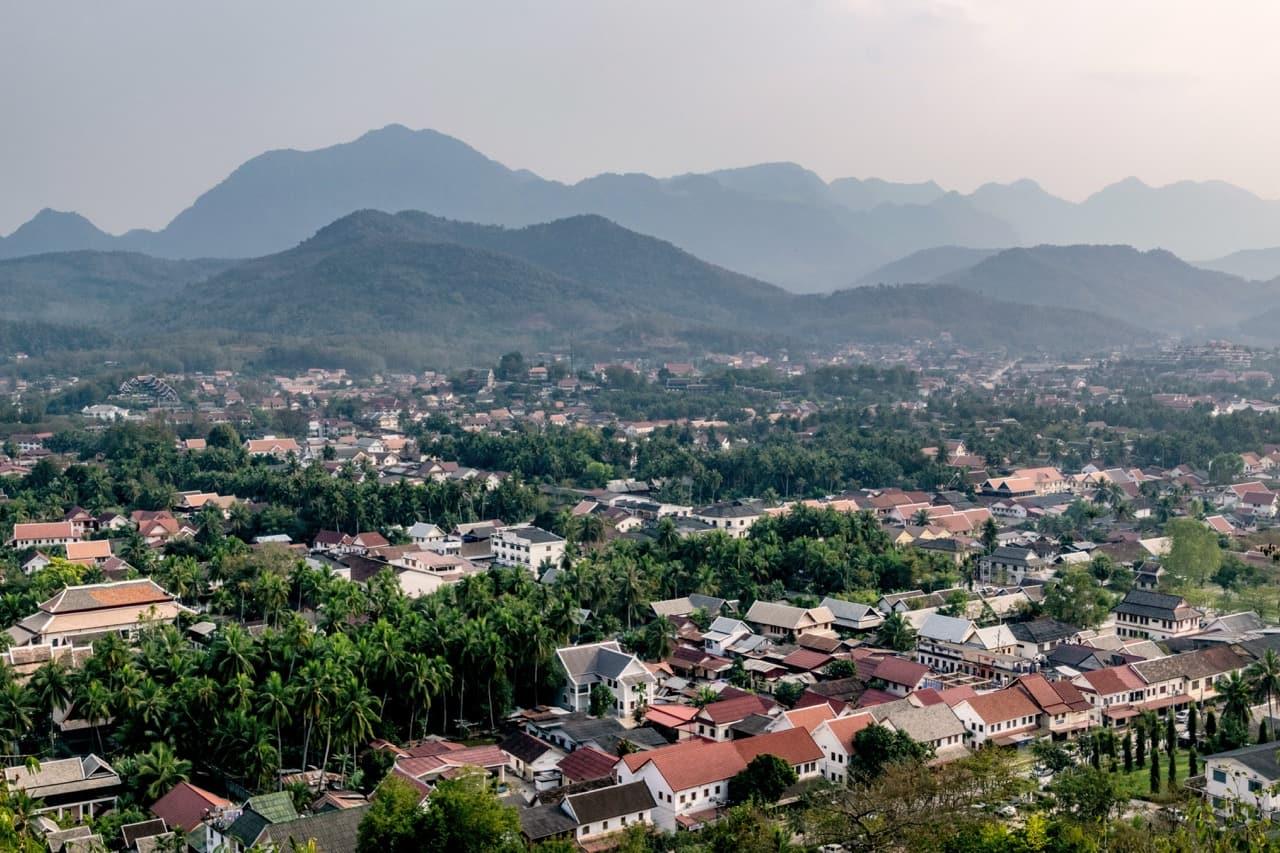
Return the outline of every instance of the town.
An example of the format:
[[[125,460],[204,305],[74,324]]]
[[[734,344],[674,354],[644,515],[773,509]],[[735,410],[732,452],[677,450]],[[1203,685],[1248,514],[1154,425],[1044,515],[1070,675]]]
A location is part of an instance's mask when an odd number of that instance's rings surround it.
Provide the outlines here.
[[[0,717],[9,751],[28,760],[7,770],[7,791],[30,804],[23,833],[53,849],[281,850],[316,839],[328,853],[406,844],[421,831],[470,833],[465,843],[634,849],[647,838],[732,839],[790,816],[802,844],[872,849],[856,810],[869,801],[896,841],[999,827],[1012,838],[1048,821],[1083,826],[1137,821],[1162,832],[1217,831],[1215,817],[1265,828],[1273,809],[1280,678],[1280,600],[1274,593],[1280,546],[1280,428],[1269,353],[1225,345],[1100,356],[1067,366],[923,345],[798,362],[752,352],[691,363],[600,364],[574,370],[565,357],[506,355],[495,365],[451,375],[360,376],[329,368],[270,378],[221,372],[127,377],[116,386],[10,380],[0,508],[4,540],[0,609],[8,629]],[[955,794],[946,804],[898,775],[915,766]],[[919,826],[885,801],[936,808],[936,820]]]

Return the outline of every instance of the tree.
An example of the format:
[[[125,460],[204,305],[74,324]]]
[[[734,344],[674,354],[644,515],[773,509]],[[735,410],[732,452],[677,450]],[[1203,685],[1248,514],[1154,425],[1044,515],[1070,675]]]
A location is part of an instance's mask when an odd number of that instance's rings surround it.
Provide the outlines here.
[[[1146,749],[1147,739],[1145,730],[1140,720],[1135,727],[1136,735],[1136,763],[1138,768],[1144,768],[1146,761]]]
[[[401,776],[390,774],[382,781],[374,793],[371,805],[359,824],[357,846],[358,853],[414,853],[419,848],[415,835],[420,793],[411,783]]]
[[[998,544],[999,529],[993,518],[988,517],[982,525],[980,538],[982,543],[984,554],[989,555],[994,552]]]
[[[1271,739],[1266,720],[1259,721],[1259,724],[1257,738],[1257,743],[1262,744],[1270,742]]]
[[[616,696],[608,686],[602,683],[597,683],[592,687],[589,697],[589,713],[596,717],[602,717],[610,713],[616,705]]]
[[[1133,743],[1132,733],[1126,732],[1122,742],[1123,762],[1124,770],[1126,774],[1131,772],[1134,766]]]
[[[1249,683],[1239,672],[1234,672],[1219,684],[1216,689],[1223,702],[1223,712],[1224,722],[1228,719],[1232,719],[1242,724],[1246,722],[1248,717],[1250,704],[1253,692]]]
[[[803,683],[795,681],[783,681],[778,684],[774,691],[774,698],[781,704],[789,708],[794,707],[806,689]]]
[[[1204,733],[1207,740],[1212,740],[1216,737],[1217,729],[1216,715],[1213,707],[1206,710],[1205,726]]]
[[[1176,749],[1168,751],[1168,761],[1167,778],[1170,792],[1174,791],[1176,786],[1177,766],[1177,754]]]
[[[525,850],[520,833],[520,823],[516,810],[501,803],[490,789],[488,778],[482,770],[463,772],[438,784],[430,797],[427,810],[417,822],[417,836],[421,849],[430,853],[488,853],[494,851],[514,853]]]
[[[796,772],[785,760],[773,755],[761,754],[753,758],[746,767],[732,778],[729,784],[729,792],[732,803],[754,802],[767,805],[775,804],[786,789],[796,782],[798,778]]]
[[[1190,747],[1188,757],[1188,777],[1193,777],[1198,775],[1198,767],[1197,762],[1198,754],[1194,745]]]
[[[857,732],[853,740],[854,749],[848,764],[848,771],[851,781],[865,782],[879,776],[886,765],[902,763],[920,763],[932,756],[932,750],[928,745],[917,742],[903,731],[891,731],[882,725],[871,725]]]
[[[1251,683],[1255,696],[1266,697],[1268,712],[1268,719],[1274,719],[1274,712],[1273,699],[1280,691],[1280,656],[1272,649],[1267,649],[1263,655],[1246,669],[1246,676]]]
[[[135,756],[133,778],[133,786],[147,802],[153,802],[165,794],[177,783],[189,781],[192,766],[190,761],[179,758],[168,744],[161,742],[155,742],[146,753]]]
[[[833,661],[825,667],[824,674],[831,679],[840,679],[854,677],[856,674],[856,667],[851,659],[841,658]]]
[[[1216,533],[1192,518],[1179,518],[1170,521],[1166,526],[1166,533],[1171,539],[1169,553],[1162,559],[1162,564],[1175,583],[1181,586],[1202,587],[1221,565],[1223,556]]]
[[[1186,726],[1188,739],[1193,750],[1198,743],[1198,703],[1193,702],[1189,709],[1187,722]]]
[[[1166,750],[1171,756],[1175,753],[1177,745],[1177,738],[1173,712],[1168,712],[1166,716],[1165,729],[1165,740]]]
[[[1104,620],[1112,604],[1112,596],[1098,585],[1097,581],[1086,568],[1074,567],[1067,570],[1060,579],[1047,589],[1044,600],[1044,611],[1061,622],[1084,628],[1094,628]]]
[[[1059,775],[1050,788],[1055,795],[1056,811],[1081,822],[1099,822],[1108,820],[1111,813],[1124,799],[1115,777],[1096,768],[1073,768]]]
[[[1149,783],[1150,793],[1155,794],[1160,794],[1160,777],[1159,752],[1153,752],[1151,758],[1151,762],[1149,774]]]
[[[886,647],[898,651],[907,651],[913,649],[916,641],[915,632],[900,613],[894,612],[886,616],[879,630],[880,643]]]

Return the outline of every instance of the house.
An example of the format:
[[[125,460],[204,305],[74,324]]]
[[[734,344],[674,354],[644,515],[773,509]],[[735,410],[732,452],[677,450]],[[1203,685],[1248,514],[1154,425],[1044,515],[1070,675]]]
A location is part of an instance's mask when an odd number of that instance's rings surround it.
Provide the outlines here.
[[[875,668],[872,675],[872,681],[882,683],[885,691],[896,696],[904,696],[922,687],[932,671],[927,665],[897,657],[885,657]]]
[[[1091,705],[1095,723],[1107,727],[1123,728],[1131,718],[1137,716],[1141,712],[1133,706],[1142,702],[1145,696],[1146,684],[1129,665],[1123,664],[1085,672],[1071,679]]]
[[[783,637],[794,640],[804,633],[811,631],[829,631],[836,620],[830,609],[821,606],[807,609],[775,602],[755,601],[744,618],[757,632],[770,637]]]
[[[596,685],[603,684],[614,693],[612,713],[617,716],[631,715],[637,706],[647,701],[657,683],[655,677],[634,654],[623,652],[617,640],[597,643],[557,649],[556,654],[566,673],[566,684],[561,693],[560,705],[571,711],[587,711],[590,707],[590,694]]]
[[[558,775],[558,764],[565,757],[565,753],[549,743],[518,729],[499,744],[499,748],[509,756],[509,767],[516,776],[529,782]]]
[[[181,612],[190,612],[173,596],[149,578],[66,587],[61,592],[40,605],[37,612],[8,629],[13,645],[18,646],[49,644],[54,647],[73,644],[86,638],[109,632],[131,637],[145,624],[173,624]]]
[[[1233,674],[1244,670],[1250,663],[1227,645],[1217,645],[1202,649],[1133,663],[1129,666],[1145,682],[1144,709],[1153,710],[1195,702],[1208,702],[1217,698],[1216,685]]]
[[[407,533],[412,543],[421,546],[444,542],[447,537],[445,532],[436,525],[419,521],[410,527]]]
[[[608,786],[584,792],[566,795],[559,803],[543,804],[519,812],[522,833],[528,843],[537,844],[559,838],[572,839],[585,849],[608,849],[608,841],[599,841],[636,824],[649,825],[653,823],[654,798],[645,783],[638,781],[625,784]]]
[[[288,791],[281,791],[251,797],[240,809],[228,809],[213,819],[205,823],[206,833],[203,850],[220,850],[226,853],[244,853],[259,844],[267,827],[277,823],[295,822],[299,816]]]
[[[250,439],[245,442],[245,449],[249,456],[256,457],[272,457],[282,461],[290,455],[297,457],[302,456],[301,449],[294,438],[278,438],[274,436],[268,436],[262,439]]]
[[[569,785],[611,778],[614,765],[617,763],[618,757],[591,746],[586,746],[575,750],[561,759],[557,766],[561,776],[562,784]]]
[[[753,503],[741,501],[733,501],[709,505],[692,510],[691,517],[727,534],[733,538],[744,538],[753,524],[764,515],[760,507]]]
[[[1055,739],[1071,738],[1078,732],[1092,727],[1094,723],[1091,704],[1074,684],[1067,680],[1050,681],[1042,674],[1036,673],[1019,677],[1014,683],[1015,688],[1023,691],[1039,710],[1038,723],[1041,730],[1047,732]]]
[[[970,746],[977,747],[990,740],[997,745],[1018,745],[1032,739],[1038,727],[1039,709],[1026,693],[1016,687],[1010,687],[963,700],[952,709],[965,726]]]
[[[1266,490],[1248,492],[1241,496],[1238,503],[1240,508],[1256,516],[1266,518],[1274,518],[1277,513],[1277,493]]]
[[[66,552],[67,560],[80,565],[95,566],[112,557],[112,543],[108,540],[85,540],[72,542],[66,545]]]
[[[234,806],[231,802],[189,782],[179,782],[151,806],[151,813],[164,821],[169,828],[184,833],[191,833],[202,826],[204,821],[216,817]]]
[[[34,547],[65,546],[78,540],[80,536],[75,530],[73,522],[67,521],[56,522],[16,523],[13,527],[13,534],[6,544],[17,550]]]
[[[1121,637],[1135,637],[1159,641],[1197,633],[1200,629],[1201,612],[1193,608],[1180,596],[1143,590],[1130,590],[1112,610],[1115,617],[1117,635]]]
[[[1019,645],[1019,656],[1033,661],[1040,656],[1047,655],[1055,648],[1066,643],[1072,642],[1080,635],[1080,628],[1063,623],[1049,617],[1043,617],[1028,622],[1010,623],[1007,628]]]
[[[1275,743],[1264,743],[1206,756],[1204,762],[1203,795],[1216,813],[1238,820],[1243,809],[1248,809],[1247,814],[1255,819],[1267,820],[1273,818],[1280,806],[1280,757]]]
[[[963,694],[954,701],[939,700],[927,704],[920,702],[918,694],[899,700],[871,706],[869,711],[876,721],[897,731],[905,733],[914,740],[933,748],[936,762],[945,762],[962,757],[968,752],[965,747],[966,727],[952,709],[952,704],[958,704],[959,699],[974,695],[969,688],[952,688]],[[950,691],[944,691],[940,695],[945,698]]]
[[[871,713],[863,712],[822,721],[812,730],[812,736],[823,755],[820,765],[822,775],[833,782],[844,783],[847,777],[849,762],[854,753],[854,737],[860,731],[877,723]]]
[[[506,783],[506,770],[510,762],[509,756],[497,746],[483,745],[470,747],[441,739],[432,739],[406,749],[392,748],[397,757],[391,771],[412,782],[425,798],[440,779],[454,776],[461,768],[472,767],[483,770],[501,785]]]
[[[719,616],[712,621],[702,636],[705,652],[722,657],[728,654],[731,647],[748,637],[754,636],[752,630],[742,621],[723,616]]]
[[[839,630],[851,632],[862,632],[874,630],[883,623],[883,615],[873,607],[863,604],[830,597],[825,597],[818,606],[827,608],[833,615],[833,627]]]
[[[123,788],[121,778],[106,761],[93,754],[89,755],[41,761],[34,769],[26,766],[10,767],[4,771],[10,790],[20,790],[32,799],[40,801],[36,806],[35,813],[55,815],[57,819],[76,823],[85,822],[115,807],[117,799]]]
[[[778,706],[772,699],[756,694],[746,694],[709,703],[701,709],[693,719],[694,729],[699,736],[718,741],[731,739],[731,728],[752,715],[767,714]]]
[[[124,824],[120,828],[124,850],[136,853],[150,853],[155,850],[164,849],[162,845],[172,846],[176,840],[175,833],[171,832],[162,819],[153,819]]]
[[[1001,586],[1019,586],[1027,576],[1037,577],[1042,574],[1043,562],[1032,549],[1013,545],[998,546],[991,554],[981,556],[978,561],[979,579],[983,583]]]
[[[766,754],[777,756],[792,766],[801,780],[819,776],[823,753],[804,728],[794,728],[743,739],[716,742],[694,739],[650,751],[628,754],[621,759],[614,770],[620,783],[644,782],[655,802],[652,821],[664,831],[675,831],[678,827],[693,828],[715,818],[728,803],[730,782],[756,756]]]
[[[517,525],[497,530],[489,540],[496,562],[504,565],[519,566],[535,572],[545,565],[558,566],[563,559],[565,551],[565,540],[557,535],[532,525]]]

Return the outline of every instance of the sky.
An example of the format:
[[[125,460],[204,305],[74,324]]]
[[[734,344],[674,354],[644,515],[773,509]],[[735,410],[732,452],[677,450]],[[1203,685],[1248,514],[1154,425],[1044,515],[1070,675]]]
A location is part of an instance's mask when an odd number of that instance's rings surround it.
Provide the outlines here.
[[[267,149],[325,147],[392,122],[449,133],[511,167],[570,182],[608,170],[668,175],[769,161],[796,161],[828,179],[846,176],[937,182],[966,193],[984,182],[1032,178],[1052,192],[1076,200],[1129,175],[1158,186],[1180,180],[1224,179],[1268,198],[1280,198],[1280,55],[1275,48],[1280,6],[1272,0],[1055,0],[579,0],[351,3],[326,0],[121,0],[0,4],[0,234],[8,233],[43,207],[81,212],[107,231],[160,227],[243,161]]]

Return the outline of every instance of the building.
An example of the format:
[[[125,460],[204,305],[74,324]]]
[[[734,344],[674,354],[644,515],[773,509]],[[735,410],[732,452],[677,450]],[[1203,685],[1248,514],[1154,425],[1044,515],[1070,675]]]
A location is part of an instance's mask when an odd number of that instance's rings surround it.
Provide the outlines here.
[[[92,754],[84,756],[42,761],[35,770],[24,766],[6,768],[4,772],[11,790],[20,790],[39,803],[36,812],[42,814],[54,814],[58,819],[76,823],[85,822],[115,807],[117,799],[123,788],[119,775],[105,760]]]
[[[283,438],[278,438],[274,436],[268,436],[262,439],[250,439],[245,442],[245,449],[248,455],[255,457],[272,457],[283,461],[291,454],[296,457],[302,457],[301,449],[295,439],[289,437]]]
[[[857,733],[870,726],[876,724],[875,718],[869,713],[864,712],[856,714],[825,720],[817,725],[812,732],[812,737],[822,752],[821,771],[823,776],[833,782],[844,783],[847,777],[849,761],[854,754],[854,738]],[[823,709],[827,706],[816,706]]]
[[[1206,756],[1204,761],[1203,794],[1216,813],[1226,816],[1239,818],[1241,809],[1249,809],[1249,815],[1257,819],[1271,819],[1280,807],[1280,760],[1275,742],[1244,747],[1226,752]]]
[[[490,544],[496,562],[503,565],[520,566],[536,572],[544,565],[558,566],[563,559],[565,551],[565,540],[553,533],[531,525],[517,525],[496,530],[490,538]]]
[[[813,631],[830,631],[836,619],[827,607],[803,608],[775,602],[755,601],[743,619],[757,632],[775,639],[781,637],[795,640],[805,633]]]
[[[560,802],[535,806],[519,812],[523,836],[532,845],[558,838],[572,839],[585,849],[609,849],[606,842],[598,847],[593,843],[638,824],[648,825],[653,823],[654,800],[647,785],[640,781],[609,786],[565,796]]]
[[[978,563],[979,579],[982,583],[1003,586],[1019,586],[1027,576],[1038,577],[1042,570],[1042,562],[1033,550],[1018,546],[1005,545],[998,547],[990,554],[980,557]]]
[[[590,695],[596,685],[603,684],[613,692],[614,700],[612,712],[616,716],[631,715],[639,704],[647,702],[657,684],[656,678],[635,655],[623,651],[616,640],[557,649],[556,654],[566,673],[566,683],[560,696],[560,705],[570,711],[589,711],[591,702]]]
[[[763,515],[763,511],[753,503],[741,501],[733,501],[714,504],[694,509],[689,515],[694,519],[700,521],[717,530],[721,531],[734,538],[744,538],[750,529]]]
[[[1016,745],[1033,739],[1039,726],[1038,721],[1040,710],[1023,691],[1016,688],[1008,688],[980,695],[960,701],[952,710],[965,726],[969,743],[972,747],[978,747],[990,740],[997,745]]]
[[[115,633],[130,638],[145,624],[173,624],[179,614],[188,610],[173,596],[149,578],[124,581],[67,587],[52,598],[41,604],[37,612],[8,629],[13,646],[41,645],[46,644],[54,647],[77,644],[102,633]]]
[[[80,539],[72,522],[68,521],[55,522],[14,523],[13,534],[7,545],[17,550],[34,547],[65,546]]]
[[[1202,613],[1192,607],[1180,596],[1160,593],[1144,590],[1130,590],[1112,610],[1115,617],[1117,635],[1123,637],[1134,637],[1158,641],[1199,633]]]
[[[643,781],[654,799],[653,822],[665,831],[674,831],[678,828],[693,829],[715,819],[729,802],[731,780],[758,755],[767,754],[777,756],[792,766],[801,780],[816,777],[820,774],[823,754],[807,730],[801,727],[748,738],[714,743],[699,739],[689,740],[657,749],[625,755],[614,768],[620,783]]]

